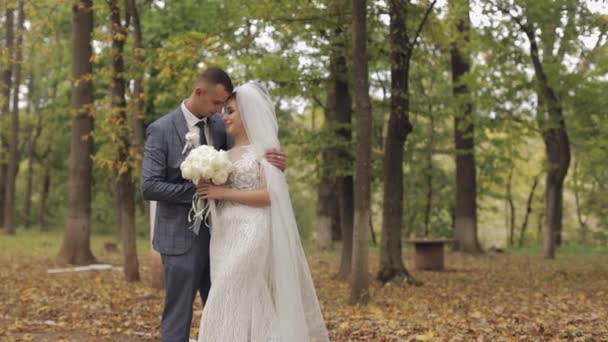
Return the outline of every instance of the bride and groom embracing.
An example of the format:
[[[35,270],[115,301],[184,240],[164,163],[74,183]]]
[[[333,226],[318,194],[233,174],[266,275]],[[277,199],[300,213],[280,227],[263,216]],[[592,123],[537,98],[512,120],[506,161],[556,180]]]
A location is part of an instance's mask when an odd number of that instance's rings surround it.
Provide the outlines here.
[[[257,82],[249,82],[234,89],[229,74],[218,68],[209,68],[197,77],[193,92],[176,110],[158,119],[147,128],[142,173],[142,191],[145,199],[157,201],[153,247],[161,253],[165,277],[165,300],[161,326],[162,342],[181,342],[189,340],[193,302],[198,291],[204,304],[198,340],[205,342],[273,341],[286,342],[329,341],[328,336],[300,240],[284,173],[285,159],[278,142],[278,125],[273,104],[266,89]],[[224,187],[202,182],[196,185],[182,177],[180,167],[185,158],[183,151],[188,133],[197,133],[201,143],[227,151],[234,167]],[[210,228],[191,229],[188,220],[192,199],[195,194],[203,198],[218,201],[217,209],[212,213]]]

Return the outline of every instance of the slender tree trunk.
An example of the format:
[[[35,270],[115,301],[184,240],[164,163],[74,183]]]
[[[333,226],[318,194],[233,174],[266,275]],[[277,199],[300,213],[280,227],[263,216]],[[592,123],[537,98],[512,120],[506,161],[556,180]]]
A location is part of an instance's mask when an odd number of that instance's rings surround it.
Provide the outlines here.
[[[43,183],[41,195],[41,202],[39,214],[39,222],[41,231],[47,231],[48,227],[46,217],[48,198],[50,193],[51,179],[51,149],[47,148],[44,154],[44,168]]]
[[[533,184],[528,197],[526,208],[526,214],[525,214],[522,226],[518,245],[521,247],[523,246],[525,240],[525,236],[529,222],[529,220],[532,210],[532,206],[535,193],[538,183],[539,183],[540,175],[538,175],[533,179]]]
[[[92,183],[92,163],[93,141],[92,137],[94,122],[91,111],[93,103],[92,64],[91,60],[92,54],[91,37],[93,30],[93,0],[80,0],[72,5],[72,96],[71,100],[73,113],[70,152],[70,164],[68,194],[68,204],[64,238],[58,257],[60,261],[80,265],[96,262],[90,248],[91,187]]]
[[[355,172],[354,223],[352,273],[352,287],[350,297],[350,303],[365,303],[369,300],[368,277],[368,249],[371,194],[371,144],[372,134],[371,105],[369,95],[368,64],[367,53],[367,9],[365,0],[352,0],[352,45],[353,67],[353,87],[355,99],[355,111],[357,119],[357,134]]]
[[[349,24],[346,22],[347,0],[335,0],[333,4],[336,18],[340,18],[332,38],[330,58],[330,70],[333,80],[333,89],[335,96],[335,112],[337,128],[335,133],[342,142],[341,146],[337,148],[337,159],[341,169],[336,178],[337,183],[341,238],[342,243],[341,262],[337,277],[344,279],[350,276],[352,263],[353,243],[354,197],[352,169],[353,162],[352,147],[352,103],[348,80],[349,76],[346,57],[347,51],[346,43],[348,31],[345,27]]]
[[[134,81],[133,93],[135,108],[133,123],[134,147],[140,157],[143,158],[145,136],[144,87],[143,88],[145,55],[142,30],[138,6],[136,0],[128,0],[128,5],[133,24],[134,36],[134,44],[137,52],[135,56],[137,65],[141,67]],[[164,288],[164,275],[162,262],[160,254],[151,247],[151,252],[150,259],[152,278],[151,286],[160,289]],[[153,222],[155,218],[152,216],[151,203],[144,200],[142,196],[137,196],[139,199],[140,206],[146,217],[148,222]],[[153,227],[151,227],[150,241],[152,241],[153,235]]]
[[[6,195],[6,191],[5,187],[6,181],[7,176],[8,166],[6,162],[5,150],[8,145],[4,138],[4,136],[0,136],[0,223],[4,223],[4,202],[5,204],[4,198]],[[0,230],[3,231],[1,224],[0,226]]]
[[[409,1],[397,0],[390,0],[391,79],[391,109],[388,124],[388,128],[384,151],[384,176],[383,221],[381,246],[380,267],[377,278],[384,283],[404,278],[408,282],[416,284],[417,282],[405,269],[402,258],[401,231],[403,223],[403,169],[404,147],[408,134],[413,130],[409,118],[409,70],[411,57],[419,34],[426,21],[435,1],[429,5],[414,37],[411,42],[408,34],[406,21]]]
[[[23,43],[25,15],[24,10],[24,1],[22,0],[18,6],[18,21],[16,34],[14,62],[13,65],[13,93],[10,130],[8,144],[8,165],[5,179],[6,183],[5,187],[4,210],[4,225],[5,233],[11,235],[15,234],[16,226],[16,208],[15,204],[16,188],[16,178],[20,161],[19,154],[19,89],[21,80],[22,47]]]
[[[317,208],[316,247],[320,250],[328,250],[332,248],[332,230],[335,220],[334,216],[336,207],[338,205],[335,173],[336,149],[332,146],[327,146],[322,150],[321,174],[318,191]],[[336,96],[333,87],[329,87],[327,94],[327,98],[325,112],[325,125],[324,130],[329,131],[333,131],[335,124]]]
[[[9,57],[7,62],[2,71],[2,89],[1,98],[2,102],[0,119],[4,120],[9,115],[12,84],[12,58],[14,50],[14,9],[7,5],[5,12],[5,47],[6,53]],[[9,146],[7,133],[0,131],[0,224],[4,224],[5,210],[6,185],[8,176],[8,153]]]
[[[563,184],[568,171],[570,160],[570,144],[562,108],[560,100],[549,83],[539,56],[539,51],[533,30],[525,27],[524,31],[529,38],[531,57],[535,72],[535,76],[538,86],[540,114],[546,113],[548,116],[538,115],[538,121],[545,145],[545,149],[549,166],[546,177],[545,198],[545,217],[546,221],[544,239],[544,257],[550,259],[555,258],[555,249],[561,242],[563,207]]]
[[[570,145],[561,100],[554,89],[550,84],[541,59],[540,52],[536,37],[538,28],[511,13],[509,8],[498,7],[499,10],[513,19],[528,39],[530,50],[530,57],[534,70],[538,99],[538,107],[537,120],[545,145],[547,160],[549,165],[546,176],[545,197],[545,222],[544,245],[544,257],[550,259],[555,258],[555,249],[561,242],[563,210],[563,184],[569,168],[570,160]],[[556,35],[553,31],[549,33],[545,30],[545,34],[540,37],[544,48],[543,58],[556,62],[556,57],[563,59],[563,54],[554,55],[553,50]]]
[[[317,210],[316,247],[320,250],[327,250],[332,249],[333,238],[332,233],[335,220],[334,212],[335,208],[338,204],[336,200],[336,186],[335,177],[331,176],[328,166],[322,166],[322,173],[318,191]],[[331,163],[329,153],[326,151],[323,152],[323,164]]]
[[[536,233],[537,238],[537,242],[542,241],[540,240],[544,238],[543,235],[543,230],[545,219],[545,213],[544,211],[540,211],[538,214],[537,219],[537,235]]]
[[[341,224],[342,217],[341,219],[340,212],[339,197],[340,195],[338,185],[338,181],[337,176],[335,180],[334,188],[336,192],[336,200],[332,207],[332,226],[331,230],[332,242],[341,241],[342,237]]]
[[[118,244],[122,243],[122,237],[123,233],[121,228],[122,216],[122,210],[121,205],[122,205],[120,196],[119,181],[119,176],[118,171],[115,167],[111,170],[112,176],[112,196],[115,218],[116,225],[115,238]]]
[[[378,243],[377,240],[373,224],[373,211],[370,207],[370,210],[369,227],[370,231],[371,241],[374,246],[377,246]]]
[[[112,30],[113,68],[112,99],[112,106],[116,127],[117,158],[116,162],[120,167],[117,171],[117,180],[116,189],[120,221],[120,229],[122,234],[124,265],[124,270],[127,281],[140,281],[139,266],[136,248],[135,209],[135,189],[132,174],[132,167],[128,159],[130,151],[131,125],[128,120],[127,116],[125,95],[126,91],[126,84],[124,76],[125,70],[123,54],[125,41],[127,36],[127,26],[122,24],[117,0],[111,0],[110,5]],[[131,14],[127,13],[128,19]]]
[[[430,134],[429,141],[427,149],[427,168],[426,172],[427,188],[426,202],[425,215],[425,226],[424,237],[428,237],[430,232],[430,221],[432,205],[433,195],[433,162],[434,140],[435,131],[434,124],[434,117],[429,107],[430,121]]]
[[[508,241],[508,246],[511,247],[514,245],[515,233],[515,223],[516,211],[513,199],[512,188],[512,181],[515,167],[513,162],[509,171],[509,174],[506,187],[506,200],[508,207],[507,223]]]
[[[344,279],[350,276],[352,264],[353,243],[354,211],[354,184],[353,175],[342,177],[339,181],[338,188],[340,196],[339,205],[340,203],[341,226],[342,234],[342,248],[340,269],[337,275],[340,278]]]
[[[156,202],[154,201],[150,201],[150,218],[149,222],[150,234],[150,247],[151,253],[149,258],[151,277],[151,288],[164,289],[164,267],[162,263],[162,258],[160,254],[153,247],[153,242],[155,226]]]
[[[135,53],[135,63],[139,67],[137,75],[134,80],[133,91],[133,103],[135,108],[133,118],[133,149],[137,152],[139,157],[143,158],[144,143],[145,137],[144,89],[143,85],[144,73],[145,55],[142,30],[138,6],[136,0],[128,0],[128,8],[132,20],[133,26]],[[137,196],[140,201],[140,207],[148,220],[150,213],[149,202],[144,200],[142,196]]]
[[[575,203],[576,207],[577,219],[579,223],[580,229],[580,234],[579,243],[584,246],[587,244],[588,228],[587,224],[583,218],[582,210],[580,200],[580,186],[579,182],[580,182],[578,171],[579,167],[579,162],[578,158],[575,159],[573,176]]]
[[[42,155],[43,157],[43,181],[41,195],[41,200],[40,209],[38,215],[38,219],[40,230],[44,231],[48,230],[47,219],[47,207],[51,184],[51,172],[52,164],[51,166],[52,151],[50,145],[46,144],[47,145]],[[57,51],[57,58],[60,64],[62,64],[64,60],[64,56],[59,33],[56,33],[55,37],[58,48]],[[56,81],[53,84],[51,91],[51,101],[56,101],[59,84],[60,82]],[[41,135],[44,120],[42,116],[38,116],[38,124],[40,128],[40,133]],[[38,108],[37,104],[34,108]],[[39,98],[34,100],[39,101]]]
[[[32,193],[33,183],[34,167],[37,135],[39,137],[39,133],[38,127],[42,127],[37,123],[36,133],[34,133],[34,137],[32,137],[28,145],[28,164],[26,178],[26,185],[24,203],[25,201],[25,228],[31,228],[32,222],[31,212],[32,204]],[[41,120],[41,116],[37,117],[39,124]]]
[[[457,111],[454,118],[454,139],[456,154],[456,190],[455,213],[455,249],[467,253],[478,253],[482,252],[478,239],[477,230],[476,178],[473,108],[471,99],[471,95],[465,80],[470,71],[470,58],[466,52],[469,42],[470,21],[469,16],[469,0],[449,1],[450,9],[456,19],[456,30],[458,38],[452,42],[451,56],[453,92],[457,107]]]
[[[41,115],[36,115],[36,126],[33,133],[32,133],[28,143],[28,165],[26,178],[25,203],[25,227],[30,229],[32,222],[32,194],[34,170],[34,165],[36,158],[36,149],[38,141],[42,131],[42,124],[43,120]],[[32,73],[29,85],[28,97],[30,97],[29,105],[32,111],[35,113],[37,112],[37,106],[33,104],[36,100],[35,96],[34,77]]]

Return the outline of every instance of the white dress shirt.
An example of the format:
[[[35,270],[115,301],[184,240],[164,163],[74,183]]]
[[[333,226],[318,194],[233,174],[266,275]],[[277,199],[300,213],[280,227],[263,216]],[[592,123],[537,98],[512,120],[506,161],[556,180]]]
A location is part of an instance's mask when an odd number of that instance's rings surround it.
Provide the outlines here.
[[[203,134],[204,134],[208,145],[212,146],[213,144],[211,136],[209,130],[207,117],[200,119],[193,114],[187,107],[185,104],[186,100],[184,100],[181,105],[181,109],[184,115],[188,128],[189,132],[198,133],[196,134],[201,134],[200,129],[197,125],[201,120],[205,122],[204,130]]]

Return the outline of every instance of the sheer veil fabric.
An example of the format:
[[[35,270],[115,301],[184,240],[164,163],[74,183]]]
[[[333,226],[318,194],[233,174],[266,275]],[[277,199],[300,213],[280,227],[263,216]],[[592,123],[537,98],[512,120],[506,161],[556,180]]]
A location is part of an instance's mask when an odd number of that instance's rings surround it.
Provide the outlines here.
[[[286,180],[285,174],[267,162],[263,157],[266,150],[273,148],[280,148],[278,137],[278,125],[273,103],[265,87],[256,82],[249,82],[235,89],[238,106],[250,142],[263,168],[263,173],[271,197],[270,215],[271,219],[269,259],[269,281],[271,294],[278,319],[277,326],[279,341],[290,342],[329,341],[328,335],[306,259],[301,243]]]

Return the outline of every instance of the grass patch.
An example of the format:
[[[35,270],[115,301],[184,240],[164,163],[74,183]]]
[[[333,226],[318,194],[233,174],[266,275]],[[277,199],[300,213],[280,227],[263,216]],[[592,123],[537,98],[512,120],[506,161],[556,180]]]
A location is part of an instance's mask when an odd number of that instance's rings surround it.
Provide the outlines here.
[[[585,246],[572,244],[570,245],[564,245],[556,249],[556,256],[596,256],[601,255],[605,256],[608,255],[608,247],[596,246]],[[543,245],[531,245],[533,246],[516,247],[509,249],[508,252],[514,255],[531,256],[543,256]]]
[[[64,232],[60,230],[47,231],[43,232],[40,231],[19,229],[16,235],[12,236],[0,235],[0,256],[10,256],[25,255],[43,257],[52,257],[56,256],[60,249],[63,238]],[[91,249],[94,255],[96,256],[104,253],[104,243],[109,242],[117,242],[117,235],[91,235]],[[146,254],[149,250],[149,240],[146,238],[138,237],[137,242],[138,254]]]

